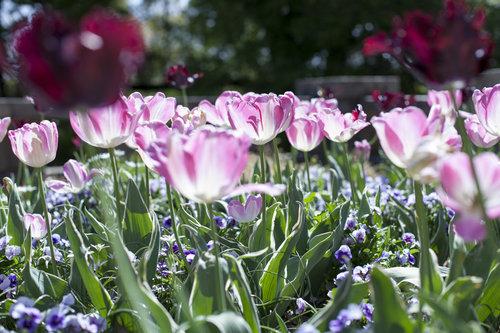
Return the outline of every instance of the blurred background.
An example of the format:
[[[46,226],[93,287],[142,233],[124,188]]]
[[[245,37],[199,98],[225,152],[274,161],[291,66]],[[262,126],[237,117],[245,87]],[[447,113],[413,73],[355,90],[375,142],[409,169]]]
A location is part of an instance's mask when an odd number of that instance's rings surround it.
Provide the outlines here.
[[[378,57],[365,58],[361,52],[363,39],[378,30],[389,30],[394,16],[409,10],[419,9],[424,11],[437,12],[442,6],[442,0],[272,0],[89,0],[83,1],[63,0],[32,1],[28,0],[1,0],[1,34],[7,34],[17,22],[27,17],[39,6],[49,5],[77,18],[95,6],[111,8],[117,11],[130,14],[141,21],[147,46],[147,59],[138,74],[132,81],[132,88],[144,91],[168,90],[165,80],[165,72],[168,66],[180,63],[186,65],[191,72],[202,72],[205,76],[189,89],[189,95],[209,96],[216,95],[225,89],[250,90],[261,92],[295,90],[297,80],[310,77],[349,75],[397,75],[400,79],[401,90],[407,93],[423,92],[422,87],[408,74],[401,70],[396,62]],[[487,15],[487,29],[492,35],[496,45],[500,45],[500,0],[467,1],[474,6],[479,5],[485,8]],[[2,96],[21,96],[22,92],[15,82],[3,77],[0,87]],[[500,67],[500,48],[496,47],[490,67]],[[170,95],[177,95],[178,91],[172,90]]]

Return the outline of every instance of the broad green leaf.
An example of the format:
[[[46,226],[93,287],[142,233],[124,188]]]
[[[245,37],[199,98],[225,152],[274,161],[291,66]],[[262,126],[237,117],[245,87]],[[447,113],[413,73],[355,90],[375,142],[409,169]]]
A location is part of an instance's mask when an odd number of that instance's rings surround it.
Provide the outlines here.
[[[209,253],[205,253],[205,255],[199,257],[196,266],[194,280],[189,301],[190,308],[194,316],[207,315],[222,311],[221,302],[216,300],[220,297],[214,285],[218,280],[215,257]],[[220,257],[219,260],[223,274],[227,271],[227,261]],[[226,280],[223,276],[223,280],[226,281]]]
[[[256,223],[254,224],[252,232],[249,239],[249,250],[252,252],[256,252],[268,247],[274,249],[274,238],[272,237],[274,225],[278,207],[281,205],[278,201],[266,209],[266,214],[265,225],[261,219]]]
[[[66,226],[66,231],[73,253],[75,262],[84,285],[87,291],[88,295],[92,302],[92,303],[101,316],[105,317],[113,305],[111,298],[107,291],[101,283],[95,273],[91,268],[87,260],[88,251],[85,247],[82,237],[71,219],[71,215],[70,213],[65,222]]]
[[[253,300],[249,283],[246,277],[245,271],[237,259],[230,255],[225,255],[224,257],[227,261],[229,268],[229,272],[232,282],[232,283],[238,292],[241,303],[242,310],[243,316],[249,325],[253,333],[260,333],[260,323],[257,308]]]
[[[298,240],[298,238],[304,226],[304,222],[302,217],[303,211],[302,205],[300,203],[297,215],[297,222],[289,236],[285,240],[273,255],[266,265],[263,273],[259,280],[259,284],[261,289],[261,294],[262,302],[265,303],[273,301],[278,295],[284,284],[285,280],[284,274],[287,262]]]
[[[156,275],[158,259],[160,248],[160,226],[156,214],[153,213],[152,236],[149,245],[147,249],[144,253],[141,259],[140,269],[141,275],[145,278],[148,283],[151,283]]]
[[[500,264],[496,264],[489,275],[484,287],[482,293],[477,301],[475,305],[478,317],[480,321],[483,321],[491,315],[494,318],[498,318],[500,315]]]
[[[22,246],[25,235],[26,234],[23,221],[24,211],[21,200],[19,194],[17,190],[17,186],[14,184],[9,195],[9,211],[7,225],[7,229],[6,233],[10,238],[9,244],[18,246]]]
[[[374,312],[374,333],[399,332],[403,332],[412,333],[414,329],[414,324],[409,318],[402,301],[398,296],[391,280],[380,270],[376,267],[374,267],[371,274],[371,284],[373,291]]]
[[[449,285],[443,292],[441,300],[448,303],[455,313],[465,320],[470,320],[474,319],[475,313],[470,310],[474,309],[470,305],[475,303],[480,294],[483,280],[481,278],[470,276],[458,278]]]
[[[190,330],[193,332],[236,333],[250,333],[252,332],[246,321],[242,317],[237,314],[233,312],[225,312],[215,315],[211,315],[204,317],[199,317],[195,318],[197,326],[196,329]]]
[[[24,296],[30,297],[34,299],[38,298],[44,295],[48,295],[52,298],[53,304],[60,300],[61,300],[68,288],[67,282],[59,277],[44,271],[31,267],[31,258],[32,244],[31,233],[29,229],[26,233],[25,239],[23,244],[23,248],[25,259],[23,273],[23,286],[25,290]]]
[[[151,238],[151,233],[153,228],[153,224],[147,207],[144,202],[137,186],[134,181],[130,178],[128,185],[125,212],[125,216],[123,228],[123,239],[128,249],[134,253],[148,246]]]

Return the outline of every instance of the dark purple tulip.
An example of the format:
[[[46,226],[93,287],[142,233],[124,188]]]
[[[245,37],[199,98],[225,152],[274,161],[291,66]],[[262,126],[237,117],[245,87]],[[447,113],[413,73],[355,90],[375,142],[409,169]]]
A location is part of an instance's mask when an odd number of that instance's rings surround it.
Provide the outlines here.
[[[483,28],[485,21],[485,15],[483,10],[471,11],[464,0],[444,0],[444,10],[436,17],[418,10],[406,13],[403,18],[398,17],[394,19],[392,32],[388,34],[381,32],[365,39],[363,49],[364,55],[369,56],[387,52],[413,73],[416,77],[432,87],[439,88],[450,83],[456,83],[458,87],[467,86],[472,79],[487,68],[493,49],[493,43],[488,33]]]
[[[190,73],[187,67],[179,64],[177,65],[170,66],[167,70],[165,74],[165,79],[167,84],[175,88],[181,89],[185,89],[193,85],[199,78],[203,77],[203,73]]]
[[[30,21],[15,31],[14,48],[17,53],[18,75],[42,110],[49,108],[65,111],[76,106],[93,107],[108,105],[117,99],[129,76],[135,72],[143,59],[144,44],[139,24],[133,19],[120,17],[109,11],[95,10],[83,17],[78,24],[69,21],[61,13],[48,10],[41,10],[34,15]]]
[[[406,107],[415,104],[415,97],[412,95],[406,95],[401,92],[382,92],[378,90],[374,90],[371,95],[373,100],[383,112],[387,112],[397,107],[405,108]]]

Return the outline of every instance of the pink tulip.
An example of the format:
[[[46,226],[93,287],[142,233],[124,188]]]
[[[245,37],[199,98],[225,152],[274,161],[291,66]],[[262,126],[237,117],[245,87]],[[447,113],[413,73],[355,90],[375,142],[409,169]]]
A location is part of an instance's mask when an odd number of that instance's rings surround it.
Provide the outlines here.
[[[44,166],[54,160],[56,156],[58,143],[58,131],[55,123],[44,120],[40,124],[34,123],[24,125],[20,128],[14,130],[10,130],[8,134],[14,154],[25,164],[32,167],[37,168]]]
[[[241,100],[242,96],[239,92],[233,91],[224,91],[216,100],[214,105],[205,99],[201,101],[198,106],[206,115],[207,122],[216,126],[225,126],[230,127],[228,116],[228,108],[230,103],[232,103],[233,99]]]
[[[480,122],[476,114],[469,114],[465,120],[464,124],[467,134],[469,138],[476,146],[484,148],[489,148],[493,146],[500,141],[500,137],[492,135],[493,134],[488,133],[484,127]]]
[[[250,194],[247,198],[245,205],[244,205],[238,200],[233,200],[229,202],[228,207],[228,215],[235,219],[238,223],[246,223],[255,220],[261,211],[263,201],[261,195],[254,196]]]
[[[89,172],[85,166],[81,163],[73,159],[70,159],[64,164],[63,169],[63,174],[67,181],[55,180],[50,180],[46,181],[47,186],[52,190],[58,193],[79,193],[85,186],[94,176],[98,171],[94,169]]]
[[[371,150],[371,146],[369,142],[365,139],[361,140],[363,141],[355,141],[354,144],[354,154],[358,157],[356,158],[366,161],[370,160],[369,159]]]
[[[240,98],[235,96],[228,105],[229,108],[228,115],[229,122],[232,128],[241,131],[251,138],[253,144],[262,145],[272,140],[280,133],[287,130],[294,118],[295,95],[289,91],[283,95],[277,96],[273,93],[267,94],[263,94],[247,93]]]
[[[450,92],[445,90],[443,91],[429,90],[427,96],[428,96],[427,101],[429,106],[438,105],[441,107],[442,114],[448,118],[455,120],[456,116],[455,113],[459,110],[455,110],[455,102],[458,108],[462,103],[462,93],[459,89],[455,93],[455,101],[454,101]]]
[[[2,142],[6,135],[11,122],[11,118],[10,117],[7,117],[0,119],[0,142]]]
[[[147,152],[153,143],[161,143],[166,141],[171,130],[167,125],[159,121],[155,121],[144,124],[137,127],[134,134],[134,142],[137,147],[137,151],[141,157],[145,165],[152,171],[156,172],[155,163]]]
[[[455,224],[456,232],[467,241],[479,240],[484,239],[486,232],[486,228],[481,220],[482,216],[479,204],[477,189],[474,178],[469,157],[465,153],[459,152],[445,158],[440,167],[439,173],[441,186],[438,190],[438,193],[445,204],[459,213],[459,217]],[[473,160],[474,168],[478,177],[479,185],[483,197],[486,213],[488,218],[493,219],[500,217],[500,159],[490,152],[475,156]]]
[[[129,111],[131,113],[135,113],[143,108],[144,108],[143,112],[139,120],[139,123],[144,123],[154,121],[159,121],[166,123],[174,117],[176,106],[176,99],[172,97],[167,97],[161,92],[156,93],[154,96],[149,96],[143,97],[141,93],[135,92],[128,97]]]
[[[138,123],[139,118],[144,110],[144,107],[139,110],[134,109],[130,110],[125,97],[121,96],[115,103],[105,107],[91,109],[85,112],[70,112],[70,122],[73,129],[80,139],[93,146],[101,148],[114,148],[126,142],[133,133]]]
[[[323,136],[321,124],[316,116],[310,115],[312,116],[303,116],[294,120],[290,126],[286,131],[286,134],[291,145],[296,149],[300,151],[307,152],[312,150],[318,146],[321,142],[324,136]]]
[[[474,104],[475,109],[479,120],[486,130],[486,131],[495,136],[498,137],[500,136],[500,83],[494,86],[489,88],[485,88],[481,91],[479,90],[475,90],[472,97]]]
[[[285,189],[281,186],[266,184],[249,184],[237,186],[243,172],[246,167],[249,153],[250,139],[232,131],[220,130],[210,126],[195,129],[189,136],[172,130],[167,139],[153,143],[147,150],[148,155],[154,163],[154,169],[161,175],[178,191],[186,197],[197,202],[209,203],[230,195],[237,195],[247,192],[263,192],[272,195],[278,195]]]
[[[338,101],[334,98],[330,99],[320,98],[314,98],[309,101],[300,101],[295,109],[295,116],[298,117],[306,115],[317,114],[322,111],[328,110],[332,111],[338,109]]]
[[[47,226],[45,219],[39,214],[36,214],[26,213],[23,218],[24,225],[26,230],[31,229],[31,234],[32,238],[36,240],[40,240],[42,238],[48,233]]]
[[[461,142],[460,137],[454,128],[444,118],[431,116],[434,114],[439,114],[439,110],[426,117],[425,113],[420,109],[416,107],[408,107],[406,108],[396,108],[387,113],[383,113],[378,117],[373,117],[371,121],[376,131],[381,145],[387,157],[398,167],[405,168],[415,179],[427,182],[431,180],[437,176],[437,172],[435,162],[445,154],[461,149]],[[435,105],[434,108],[439,109],[440,105]]]
[[[320,112],[319,117],[324,134],[328,139],[337,142],[348,142],[357,132],[370,125],[366,120],[366,116],[360,104],[357,108],[350,113],[343,114],[339,109],[324,111]]]
[[[175,115],[172,122],[172,129],[174,129],[181,133],[187,134],[191,133],[194,129],[206,124],[206,117],[205,113],[201,109],[197,107],[190,110],[189,108],[179,105],[178,105],[176,109]]]

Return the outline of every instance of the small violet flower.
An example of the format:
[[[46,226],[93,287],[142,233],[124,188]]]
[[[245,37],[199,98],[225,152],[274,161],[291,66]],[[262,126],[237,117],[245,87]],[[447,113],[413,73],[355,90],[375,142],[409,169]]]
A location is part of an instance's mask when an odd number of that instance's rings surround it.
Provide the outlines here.
[[[364,228],[361,228],[354,231],[353,231],[352,235],[356,241],[358,243],[362,243],[365,241],[366,237],[366,232]]]
[[[307,304],[302,298],[297,298],[296,301],[296,305],[297,307],[295,312],[298,314],[300,314],[304,312],[306,308]]]
[[[335,258],[340,262],[343,264],[347,264],[352,258],[352,254],[350,248],[346,245],[341,245],[339,249],[335,252]]]
[[[19,256],[21,253],[21,249],[19,246],[11,245],[7,245],[5,249],[5,255],[8,260],[12,260],[15,257]]]
[[[406,244],[411,245],[415,242],[415,235],[411,233],[405,233],[402,235],[402,239]]]

